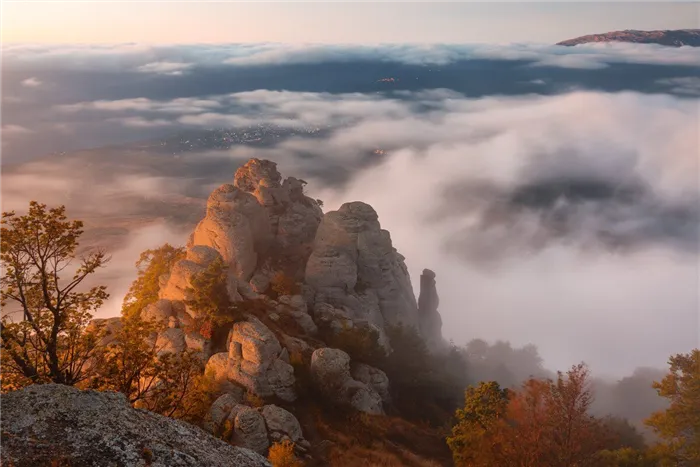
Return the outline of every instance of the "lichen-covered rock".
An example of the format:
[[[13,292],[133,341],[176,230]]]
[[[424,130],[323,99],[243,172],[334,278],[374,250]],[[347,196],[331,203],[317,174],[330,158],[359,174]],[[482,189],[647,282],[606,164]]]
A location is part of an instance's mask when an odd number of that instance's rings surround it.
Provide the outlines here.
[[[302,430],[298,421],[294,415],[286,410],[275,405],[267,405],[262,408],[261,413],[265,421],[267,427],[269,439],[273,442],[280,442],[285,436],[295,443],[299,443],[304,441]]]
[[[242,405],[237,405],[233,407],[228,419],[232,422],[233,430],[231,442],[238,446],[246,448],[261,454],[265,454],[270,444],[263,416],[255,409]]]
[[[173,467],[254,467],[271,465],[265,458],[248,449],[232,446],[189,424],[146,411],[132,408],[123,394],[111,392],[83,391],[65,385],[47,384],[32,386],[2,395],[2,448],[0,455],[3,464],[24,467],[49,465],[58,460],[75,466],[132,466]]]
[[[322,348],[314,351],[311,360],[311,376],[314,383],[326,397],[340,404],[347,405],[359,411],[372,414],[383,414],[382,400],[379,394],[366,384],[353,378],[350,371],[350,356],[340,349]]]
[[[389,379],[383,371],[377,368],[361,363],[351,363],[351,374],[353,378],[365,384],[376,392],[380,397],[383,402],[390,402]]]

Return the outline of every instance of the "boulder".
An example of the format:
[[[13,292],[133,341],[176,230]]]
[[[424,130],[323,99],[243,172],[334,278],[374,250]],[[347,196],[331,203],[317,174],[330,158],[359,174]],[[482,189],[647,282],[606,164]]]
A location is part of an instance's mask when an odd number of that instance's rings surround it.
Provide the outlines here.
[[[207,420],[205,422],[205,428],[211,433],[220,434],[224,427],[224,423],[228,418],[235,406],[242,404],[244,397],[243,389],[237,388],[236,392],[228,392],[218,397],[210,408]]]
[[[267,405],[262,408],[261,412],[267,427],[269,439],[273,442],[280,442],[285,436],[296,444],[303,443],[304,439],[301,427],[298,421],[294,415],[286,410],[275,405]]]
[[[220,383],[225,381],[229,381],[229,376],[231,369],[231,363],[228,352],[221,352],[213,355],[208,359],[205,369],[205,374],[211,375],[214,380]]]
[[[310,359],[311,355],[315,349],[303,340],[298,338],[286,335],[282,335],[282,344],[289,353],[290,361],[293,355],[298,355],[305,359]]]
[[[340,404],[349,406],[359,411],[372,414],[383,414],[382,400],[379,394],[366,384],[352,378],[350,370],[350,358],[347,353],[338,349],[322,348],[314,351],[311,360],[311,376],[314,383],[326,397]]]
[[[248,467],[271,466],[264,457],[248,449],[233,446],[189,424],[146,411],[132,408],[123,394],[112,392],[84,391],[65,385],[45,384],[32,386],[2,395],[2,448],[0,455],[3,464],[19,467],[31,467],[59,463],[67,465],[96,466],[130,466],[149,465],[153,467]]]
[[[256,409],[239,404],[233,408],[228,418],[232,425],[233,431],[231,441],[235,445],[247,448],[258,453],[265,454],[270,445],[264,418]]]
[[[390,401],[389,380],[386,374],[380,369],[361,363],[351,363],[351,374],[353,378],[365,384],[376,392],[385,403]]]
[[[227,353],[216,354],[210,358],[207,364],[207,370],[212,372],[217,380],[228,380],[243,386],[251,392],[263,398],[275,395],[285,401],[291,401],[296,400],[294,371],[290,364],[285,361],[282,347],[273,333],[261,322],[256,318],[249,316],[246,321],[235,323],[229,334]]]
[[[288,295],[284,295],[277,298],[279,304],[276,310],[280,313],[284,313],[290,315],[304,331],[304,333],[310,336],[317,334],[318,328],[313,319],[308,313],[307,305],[303,296],[299,295],[290,296]]]

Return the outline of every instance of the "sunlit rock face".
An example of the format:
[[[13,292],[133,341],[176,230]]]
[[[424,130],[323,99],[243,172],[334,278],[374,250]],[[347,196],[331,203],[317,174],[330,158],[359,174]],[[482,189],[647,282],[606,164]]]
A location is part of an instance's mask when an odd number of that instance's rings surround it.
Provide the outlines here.
[[[273,277],[281,271],[299,281],[303,281],[303,272],[319,224],[323,214],[317,202],[303,194],[304,182],[291,177],[284,180],[272,161],[252,159],[235,172],[233,184],[225,184],[213,191],[208,200],[206,215],[196,228],[191,238],[191,244],[208,246],[218,251],[237,282],[237,293],[231,290],[232,299],[239,299],[238,295],[251,298],[266,291]]]
[[[393,246],[389,232],[381,228],[377,214],[371,206],[361,202],[344,203],[338,210],[326,213],[317,232],[313,251],[306,266],[306,283],[312,288],[315,318],[322,321],[330,321],[333,328],[347,327],[347,320],[356,323],[368,323],[374,326],[383,334],[387,326],[402,325],[409,326],[420,332],[432,347],[441,341],[439,318],[437,311],[437,295],[434,284],[430,299],[426,298],[426,305],[432,309],[424,313],[419,311],[404,258]]]

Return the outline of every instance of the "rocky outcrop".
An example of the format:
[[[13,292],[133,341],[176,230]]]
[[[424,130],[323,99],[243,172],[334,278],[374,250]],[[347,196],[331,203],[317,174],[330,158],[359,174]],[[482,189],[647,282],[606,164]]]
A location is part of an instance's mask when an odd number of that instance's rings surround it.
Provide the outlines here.
[[[424,269],[420,279],[420,293],[418,301],[419,317],[419,325],[423,336],[429,348],[435,350],[442,349],[445,345],[442,335],[442,322],[441,317],[438,311],[439,299],[436,287],[435,273],[428,269]]]
[[[132,466],[175,467],[186,466],[247,467],[270,466],[266,459],[250,450],[232,446],[189,424],[146,411],[131,408],[122,394],[110,392],[83,391],[64,385],[47,384],[32,386],[2,395],[2,448],[0,455],[3,464],[24,467],[59,464],[93,466]]]
[[[281,357],[283,354],[282,347],[273,332],[256,318],[249,316],[246,321],[235,323],[229,335],[228,342],[228,352],[215,354],[208,361],[206,371],[210,371],[218,380],[228,380],[236,383],[246,388],[252,393],[264,398],[274,395],[285,401],[292,401],[296,399],[294,388],[295,379],[293,367]]]
[[[272,278],[280,269],[280,262],[284,263],[284,270],[295,278],[301,278],[322,213],[316,201],[303,194],[304,182],[291,177],[283,180],[274,163],[266,160],[252,159],[235,172],[233,184],[225,184],[216,189],[208,198],[206,215],[196,228],[191,238],[191,246],[206,245],[218,251],[229,269],[237,285],[229,290],[233,300],[239,299],[239,295],[252,298],[266,291]]]
[[[195,229],[192,239],[193,245],[206,245],[218,251],[234,276],[241,281],[248,281],[252,275],[257,265],[258,257],[266,252],[271,245],[272,237],[272,232],[269,220],[265,210],[253,195],[242,190],[231,184],[224,184],[212,192],[207,203],[206,216]]]
[[[417,325],[417,307],[404,259],[392,246],[389,232],[381,229],[377,214],[371,206],[360,202],[344,203],[338,210],[326,213],[317,232],[313,251],[306,266],[306,282],[315,289],[314,303],[325,303],[346,310],[352,319],[364,320],[382,327],[385,323]]]
[[[338,349],[322,348],[314,351],[311,360],[311,376],[314,383],[327,398],[339,404],[351,407],[359,411],[371,414],[384,414],[381,396],[373,389],[366,384],[353,378],[350,371],[350,358],[347,353]]]

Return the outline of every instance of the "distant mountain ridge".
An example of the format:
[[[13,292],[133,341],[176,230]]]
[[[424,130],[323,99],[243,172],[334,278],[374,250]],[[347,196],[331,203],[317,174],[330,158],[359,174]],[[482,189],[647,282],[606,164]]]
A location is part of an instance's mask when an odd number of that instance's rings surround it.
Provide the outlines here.
[[[599,42],[622,42],[633,43],[656,44],[674,47],[689,46],[696,47],[700,47],[700,29],[684,29],[680,30],[658,30],[652,31],[630,30],[616,31],[599,34],[586,35],[556,43],[557,45],[570,46],[574,46],[580,44]]]

